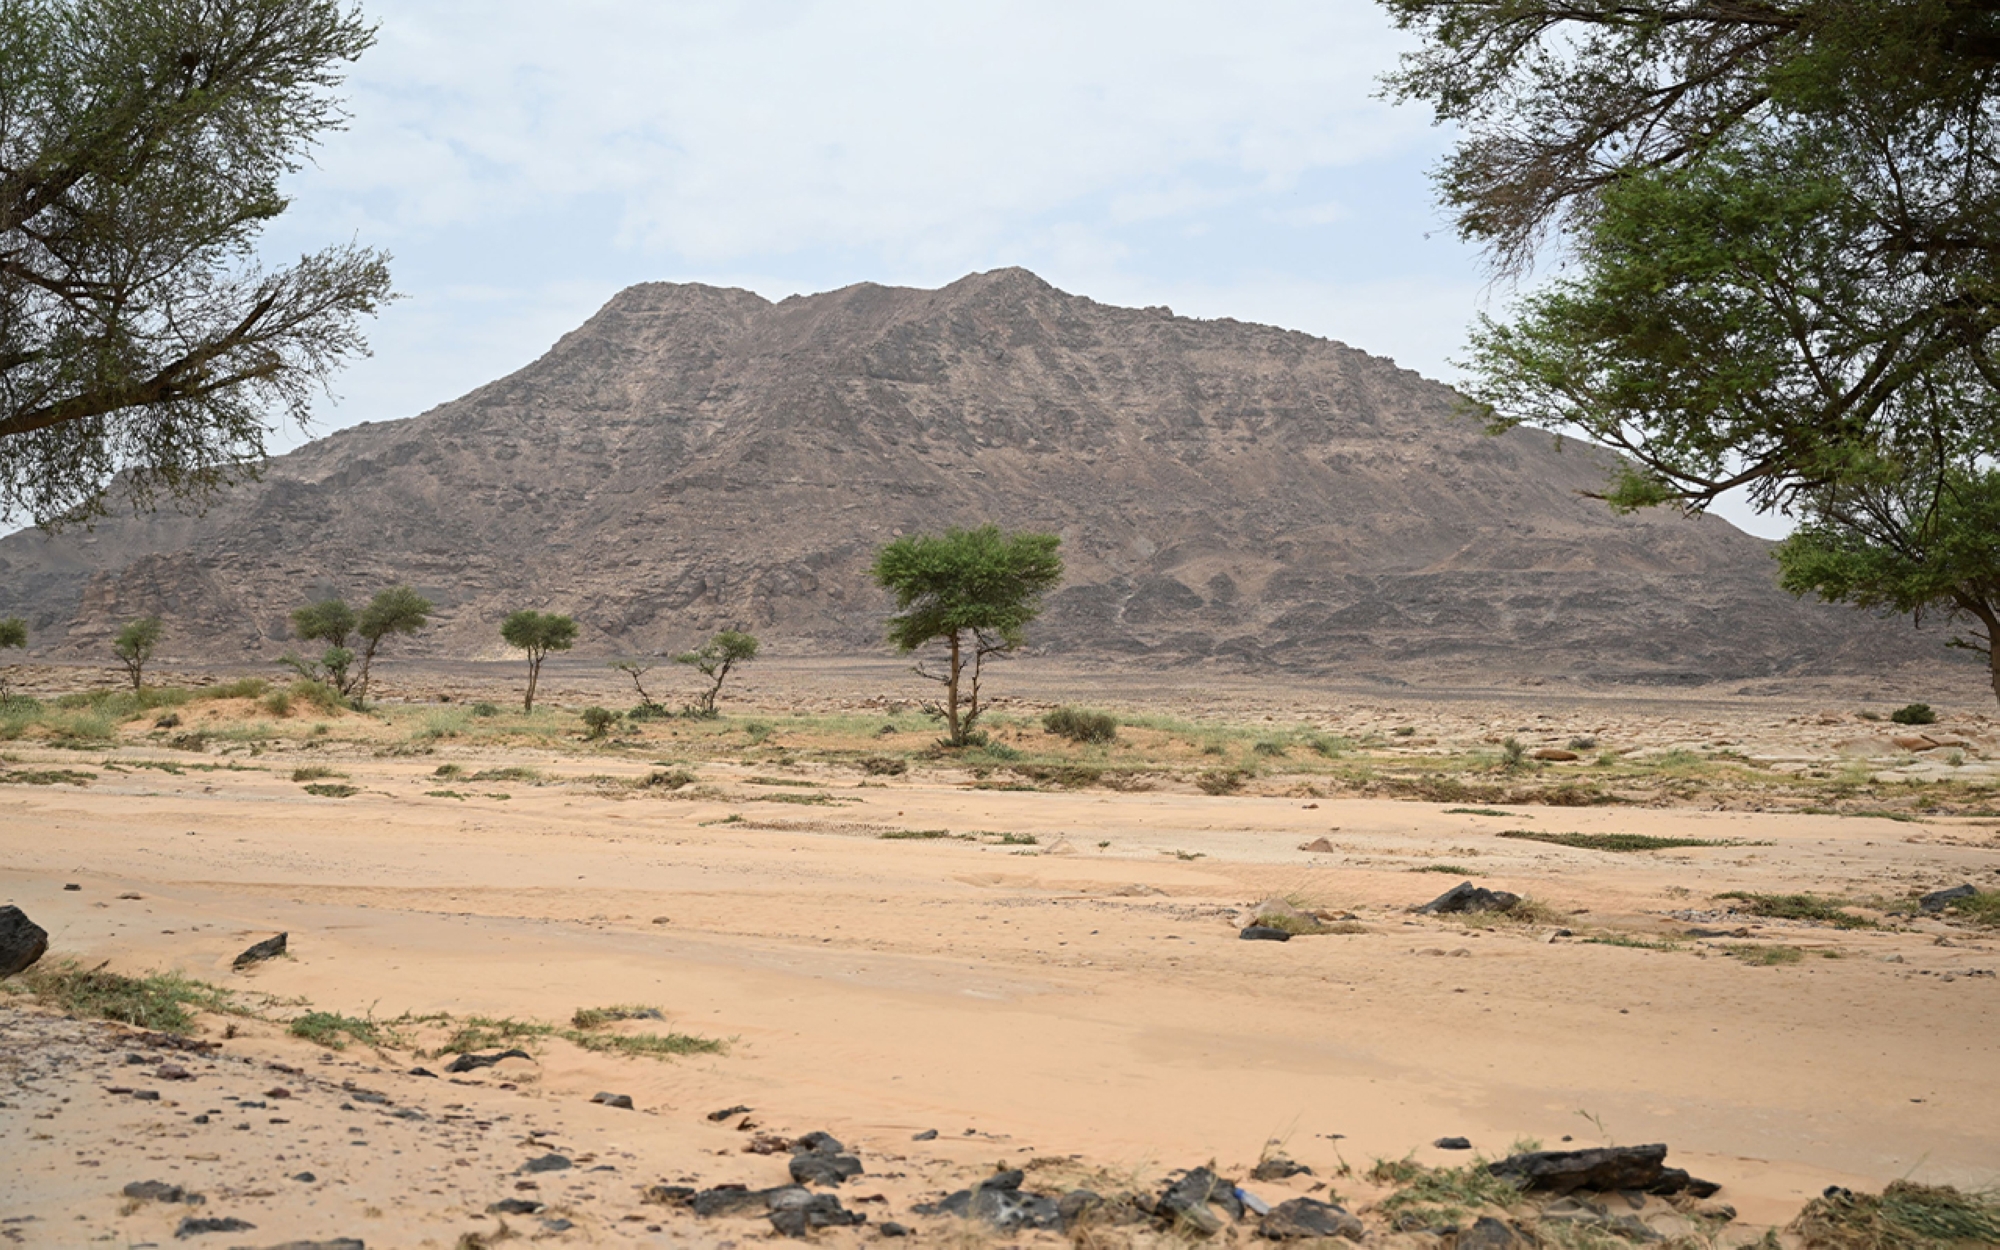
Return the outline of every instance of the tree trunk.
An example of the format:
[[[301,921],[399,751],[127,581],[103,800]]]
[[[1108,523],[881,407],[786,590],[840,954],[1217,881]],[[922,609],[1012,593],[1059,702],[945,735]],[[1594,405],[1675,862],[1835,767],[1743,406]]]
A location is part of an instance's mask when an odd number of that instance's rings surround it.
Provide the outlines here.
[[[531,654],[529,659],[530,669],[529,680],[524,701],[524,714],[531,714],[538,681],[539,670],[541,661],[539,657]]]
[[[355,696],[357,703],[365,704],[369,683],[369,673],[377,641],[369,641],[364,647],[361,658],[361,669],[355,685],[357,689]]]
[[[964,745],[959,708],[959,687],[963,660],[960,635],[954,631],[950,639],[950,654],[947,687],[947,712],[951,745],[958,746]]]

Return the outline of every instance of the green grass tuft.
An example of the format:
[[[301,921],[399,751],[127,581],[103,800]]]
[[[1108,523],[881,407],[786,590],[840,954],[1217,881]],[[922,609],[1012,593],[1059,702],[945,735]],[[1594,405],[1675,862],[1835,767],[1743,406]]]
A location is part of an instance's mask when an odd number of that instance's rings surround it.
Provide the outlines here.
[[[1860,929],[1879,928],[1878,922],[1841,910],[1848,904],[1843,900],[1806,893],[1790,894],[1766,894],[1737,891],[1715,894],[1716,899],[1734,900],[1745,905],[1735,909],[1748,914],[1771,918],[1800,920],[1830,924],[1840,929]]]
[[[360,793],[359,787],[342,783],[329,783],[309,783],[303,786],[305,792],[319,797],[336,798],[346,798]]]
[[[1537,841],[1572,848],[1622,853],[1691,847],[1722,847],[1769,846],[1769,842],[1748,842],[1736,839],[1713,839],[1668,837],[1623,833],[1598,834],[1590,833],[1552,833],[1530,830],[1506,830],[1494,835],[1502,838]]]
[[[128,976],[105,971],[103,965],[86,969],[74,958],[49,958],[17,975],[18,983],[39,1002],[73,1016],[110,1020],[152,1030],[178,1034],[191,1033],[197,1012],[244,1014],[228,990],[172,972]]]
[[[287,1034],[333,1050],[343,1050],[351,1040],[380,1049],[404,1045],[402,1038],[390,1025],[367,1018],[358,1018],[331,1012],[310,1011],[292,1020],[287,1027]]]
[[[1802,962],[1804,955],[1803,951],[1795,947],[1749,943],[1734,943],[1724,948],[1728,954],[1754,966],[1772,967],[1793,965]]]
[[[337,778],[344,778],[348,775],[328,767],[319,765],[296,767],[291,774],[291,780],[296,783]]]
[[[1856,1250],[1930,1250],[1943,1247],[1974,1247],[2000,1245],[2000,1191],[1963,1192],[1949,1186],[1930,1186],[1908,1181],[1893,1181],[1878,1196],[1835,1189],[1809,1202],[1786,1230],[1801,1236],[1808,1246]]]
[[[86,771],[64,769],[25,770],[19,769],[0,769],[0,784],[48,785],[63,784],[85,786],[97,775]]]
[[[1502,810],[1490,808],[1454,807],[1445,810],[1443,814],[1463,814],[1490,817],[1510,817],[1512,813]]]

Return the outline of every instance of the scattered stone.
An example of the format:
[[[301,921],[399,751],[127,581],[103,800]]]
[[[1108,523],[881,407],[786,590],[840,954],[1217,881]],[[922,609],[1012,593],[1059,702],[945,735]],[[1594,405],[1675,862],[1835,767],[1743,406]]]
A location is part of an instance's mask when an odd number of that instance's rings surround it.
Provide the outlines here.
[[[592,1096],[590,1102],[620,1109],[634,1109],[633,1099],[628,1095],[600,1092]]]
[[[1520,902],[1519,896],[1508,892],[1491,890],[1466,881],[1452,888],[1429,903],[1414,909],[1419,914],[1448,914],[1510,909]]]
[[[191,1192],[178,1185],[155,1180],[128,1183],[122,1190],[123,1196],[130,1199],[189,1205],[201,1205],[206,1201],[203,1195]]]
[[[784,1189],[771,1194],[769,1219],[774,1229],[781,1235],[803,1239],[811,1230],[828,1227],[856,1226],[866,1223],[866,1215],[845,1210],[837,1197],[829,1194],[810,1194],[800,1189]]]
[[[0,978],[12,976],[33,965],[46,953],[48,946],[48,933],[27,917],[18,906],[0,906]]]
[[[797,1139],[793,1146],[794,1151],[833,1156],[845,1153],[846,1147],[836,1138],[822,1131],[815,1131],[806,1134]]]
[[[1000,1231],[1061,1228],[1063,1222],[1059,1201],[1049,1196],[1020,1191],[1025,1175],[1019,1170],[1007,1170],[989,1177],[970,1189],[954,1192],[935,1204],[921,1204],[913,1208],[918,1214],[948,1214],[981,1221]]]
[[[771,1210],[773,1196],[786,1190],[795,1190],[796,1186],[786,1186],[769,1189],[753,1190],[737,1185],[725,1185],[696,1193],[689,1204],[696,1215],[704,1218],[730,1216],[747,1217],[767,1214]]]
[[[938,1130],[934,1129],[928,1129],[912,1135],[911,1141],[929,1141],[937,1139],[939,1135]]]
[[[709,1113],[706,1118],[712,1122],[720,1122],[728,1119],[733,1116],[750,1113],[753,1108],[743,1105],[739,1105]]]
[[[910,1230],[903,1225],[893,1221],[887,1221],[878,1226],[879,1234],[886,1238],[899,1238],[908,1236]]]
[[[168,1081],[187,1081],[195,1079],[193,1074],[177,1064],[163,1064],[153,1073],[156,1079]]]
[[[1293,935],[1285,930],[1264,925],[1254,924],[1242,928],[1238,938],[1247,941],[1265,941],[1288,942]]]
[[[238,969],[285,954],[287,949],[287,934],[282,932],[273,937],[259,942],[247,948],[234,959],[231,967]]]
[[[1337,850],[1327,837],[1322,836],[1308,843],[1301,844],[1298,849],[1302,851],[1314,853],[1332,853]]]
[[[1258,1232],[1264,1237],[1273,1240],[1293,1240],[1320,1239],[1342,1236],[1360,1242],[1366,1230],[1362,1222],[1342,1208],[1309,1198],[1300,1197],[1281,1203],[1262,1219]]]
[[[505,1059],[514,1058],[532,1060],[532,1056],[517,1048],[488,1055],[474,1053],[460,1054],[447,1068],[447,1072],[455,1074],[469,1072],[494,1066]]]
[[[264,1098],[276,1100],[284,1100],[292,1097],[291,1091],[284,1087],[275,1087],[264,1092]]]
[[[772,1134],[758,1133],[752,1137],[743,1149],[747,1153],[765,1155],[791,1153],[795,1148],[795,1143],[790,1139]]]
[[[572,1161],[567,1157],[554,1153],[548,1153],[527,1161],[516,1171],[519,1173],[534,1174],[555,1171],[567,1170],[573,1167]]]
[[[63,890],[67,892],[80,892],[82,888],[80,884],[76,883],[65,883]]]
[[[1975,897],[1978,893],[1977,888],[1969,883],[1958,886],[1932,892],[1923,896],[1919,903],[1925,912],[1935,913],[1943,911],[1951,903],[1960,899]]]
[[[789,1161],[789,1172],[793,1180],[800,1185],[840,1186],[850,1177],[862,1174],[863,1168],[858,1158],[850,1155],[823,1154],[811,1151],[804,1151],[793,1155]]]
[[[291,1175],[289,1179],[297,1182],[310,1184],[316,1182],[317,1178],[315,1174],[309,1171],[304,1171]]]
[[[261,1250],[366,1250],[365,1242],[361,1239],[347,1238],[337,1238],[329,1240],[298,1240],[261,1248]],[[245,1250],[256,1250],[256,1248],[245,1248]]]
[[[236,1217],[212,1217],[208,1218],[184,1217],[174,1234],[177,1239],[210,1233],[247,1231],[256,1228],[254,1224]]]
[[[1467,1138],[1460,1136],[1450,1136],[1437,1139],[1433,1144],[1436,1149],[1459,1151],[1472,1149],[1472,1145]]]
[[[142,900],[144,896],[135,892],[122,893],[117,896],[120,901],[131,901]]]
[[[1459,1233],[1456,1243],[1457,1250],[1506,1250],[1513,1247],[1522,1247],[1530,1244],[1506,1222],[1490,1216],[1480,1216],[1472,1227]]]
[[[149,1089],[136,1089],[131,1092],[131,1097],[136,1100],[143,1101],[158,1101],[161,1096],[158,1091]]]
[[[1533,749],[1528,753],[1529,757],[1536,760],[1554,762],[1571,762],[1581,758],[1577,752],[1561,748],[1547,747]]]
[[[1252,1179],[1263,1181],[1283,1180],[1296,1175],[1313,1175],[1312,1168],[1297,1163],[1285,1155],[1272,1155],[1261,1160],[1251,1174]]]
[[[1668,1147],[1662,1144],[1571,1151],[1541,1151],[1515,1155],[1489,1165],[1491,1174],[1512,1181],[1523,1190],[1542,1190],[1565,1196],[1579,1189],[1603,1192],[1628,1189],[1663,1195],[1686,1192],[1698,1198],[1710,1197],[1720,1186],[1690,1177],[1686,1171],[1663,1166]]]
[[[1200,1167],[1188,1172],[1165,1191],[1155,1202],[1155,1213],[1171,1221],[1183,1223],[1204,1235],[1211,1235],[1220,1230],[1223,1224],[1208,1208],[1209,1202],[1221,1205],[1233,1219],[1241,1219],[1243,1209],[1232,1182],[1219,1178],[1210,1168]]]
[[[408,1075],[428,1078],[437,1079],[437,1074],[421,1066],[408,1070]]]
[[[518,1198],[508,1198],[489,1204],[487,1213],[494,1214],[530,1215],[541,1211],[546,1205],[538,1201]]]
[[[640,1196],[639,1201],[648,1202],[660,1207],[683,1207],[694,1201],[694,1191],[685,1185],[647,1185],[645,1193]]]

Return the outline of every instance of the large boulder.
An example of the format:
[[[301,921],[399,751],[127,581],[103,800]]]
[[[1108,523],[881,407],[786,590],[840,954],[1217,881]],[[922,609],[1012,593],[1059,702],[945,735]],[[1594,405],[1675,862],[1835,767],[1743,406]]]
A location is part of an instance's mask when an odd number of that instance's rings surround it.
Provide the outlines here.
[[[1518,1154],[1489,1165],[1489,1172],[1527,1191],[1545,1191],[1560,1195],[1579,1190],[1603,1192],[1629,1190],[1665,1195],[1686,1192],[1698,1198],[1708,1197],[1720,1188],[1713,1183],[1692,1178],[1683,1170],[1663,1166],[1668,1149],[1663,1143],[1624,1147],[1613,1147],[1572,1151],[1541,1151]]]
[[[30,919],[18,906],[0,906],[0,979],[14,975],[33,965],[46,953],[48,946],[48,933]]]
[[[1418,914],[1447,914],[1495,910],[1506,911],[1520,903],[1520,897],[1508,892],[1491,890],[1466,881],[1452,888],[1429,903],[1415,909]]]

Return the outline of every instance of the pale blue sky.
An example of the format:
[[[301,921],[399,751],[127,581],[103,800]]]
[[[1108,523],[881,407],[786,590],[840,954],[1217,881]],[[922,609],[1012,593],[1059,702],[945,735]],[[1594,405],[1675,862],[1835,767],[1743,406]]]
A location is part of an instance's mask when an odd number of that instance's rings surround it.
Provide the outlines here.
[[[371,327],[375,355],[340,377],[338,404],[321,404],[314,431],[416,414],[529,362],[626,284],[695,280],[749,288],[774,299],[864,281],[936,287],[972,271],[1021,264],[1062,288],[1104,301],[1276,324],[1338,339],[1447,381],[1473,315],[1505,304],[1434,206],[1427,173],[1450,141],[1419,108],[1393,108],[1378,98],[1378,78],[1406,44],[1372,0],[953,4],[904,0],[584,0],[376,0],[381,42],[353,69],[346,92],[353,119],[289,185],[295,204],[266,237],[273,257],[351,238],[392,251],[400,301]]]

